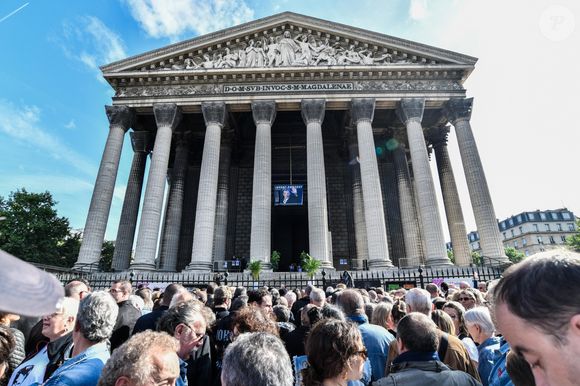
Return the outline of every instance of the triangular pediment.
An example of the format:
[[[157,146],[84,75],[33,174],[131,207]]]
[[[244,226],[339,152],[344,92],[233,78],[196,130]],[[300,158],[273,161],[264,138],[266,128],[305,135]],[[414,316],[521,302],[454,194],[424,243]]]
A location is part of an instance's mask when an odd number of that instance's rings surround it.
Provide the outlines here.
[[[123,73],[179,72],[208,73],[219,71],[259,68],[317,68],[376,66],[396,67],[415,66],[451,66],[472,67],[478,59],[469,56],[438,48],[354,27],[288,12],[275,15],[191,39],[106,65],[101,68],[105,76]]]

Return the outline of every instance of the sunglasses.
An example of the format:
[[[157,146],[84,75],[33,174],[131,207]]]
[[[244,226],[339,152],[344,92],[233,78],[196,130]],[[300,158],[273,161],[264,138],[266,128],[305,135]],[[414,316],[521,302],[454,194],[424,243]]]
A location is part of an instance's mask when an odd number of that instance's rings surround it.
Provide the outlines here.
[[[356,352],[355,355],[359,355],[363,360],[366,360],[368,357],[368,352],[366,348],[363,348],[363,349]]]
[[[468,297],[464,297],[462,298],[458,298],[459,301],[471,301],[476,299]]]

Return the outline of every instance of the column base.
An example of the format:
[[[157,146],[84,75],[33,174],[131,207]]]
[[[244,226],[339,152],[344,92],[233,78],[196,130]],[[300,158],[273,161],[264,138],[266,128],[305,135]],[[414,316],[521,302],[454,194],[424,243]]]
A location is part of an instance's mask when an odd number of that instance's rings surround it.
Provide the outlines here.
[[[71,270],[76,271],[87,272],[98,271],[99,269],[99,263],[98,261],[90,263],[88,262],[76,262],[71,269]]]
[[[207,273],[212,272],[212,263],[210,262],[191,262],[184,270],[184,271],[191,272],[198,272]]]
[[[331,271],[335,271],[335,269],[332,263],[328,261],[321,261],[320,271],[324,270]]]
[[[439,258],[426,258],[425,263],[427,267],[448,266],[453,266],[453,263],[446,257],[443,257]]]
[[[155,264],[141,263],[133,263],[135,264],[131,264],[128,270],[141,271],[154,271],[156,270],[156,266]]]
[[[383,260],[369,260],[368,265],[368,269],[371,270],[382,270],[386,268],[390,268],[394,266],[393,265],[391,261]]]

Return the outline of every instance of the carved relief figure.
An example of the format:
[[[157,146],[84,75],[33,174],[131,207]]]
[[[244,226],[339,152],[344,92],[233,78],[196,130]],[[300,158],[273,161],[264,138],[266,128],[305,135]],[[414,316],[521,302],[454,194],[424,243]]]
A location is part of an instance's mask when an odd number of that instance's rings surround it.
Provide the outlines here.
[[[291,37],[290,31],[286,30],[283,34],[283,38],[279,41],[279,48],[281,60],[281,66],[291,66],[295,61],[295,54],[299,48],[295,41]]]

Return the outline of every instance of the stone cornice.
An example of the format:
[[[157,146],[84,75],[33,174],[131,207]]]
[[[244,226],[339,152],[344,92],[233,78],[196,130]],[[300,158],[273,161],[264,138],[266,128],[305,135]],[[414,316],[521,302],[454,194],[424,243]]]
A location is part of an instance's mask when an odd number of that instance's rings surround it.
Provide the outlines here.
[[[111,73],[123,71],[132,68],[140,68],[154,62],[169,61],[187,55],[194,50],[198,53],[215,51],[216,48],[225,47],[232,41],[236,42],[247,41],[252,38],[264,35],[265,31],[279,31],[286,28],[321,35],[342,37],[358,45],[375,47],[380,46],[386,46],[391,50],[436,61],[465,65],[473,67],[477,60],[473,57],[423,44],[342,24],[289,12],[279,14],[239,25],[181,42],[100,67],[106,77]]]

